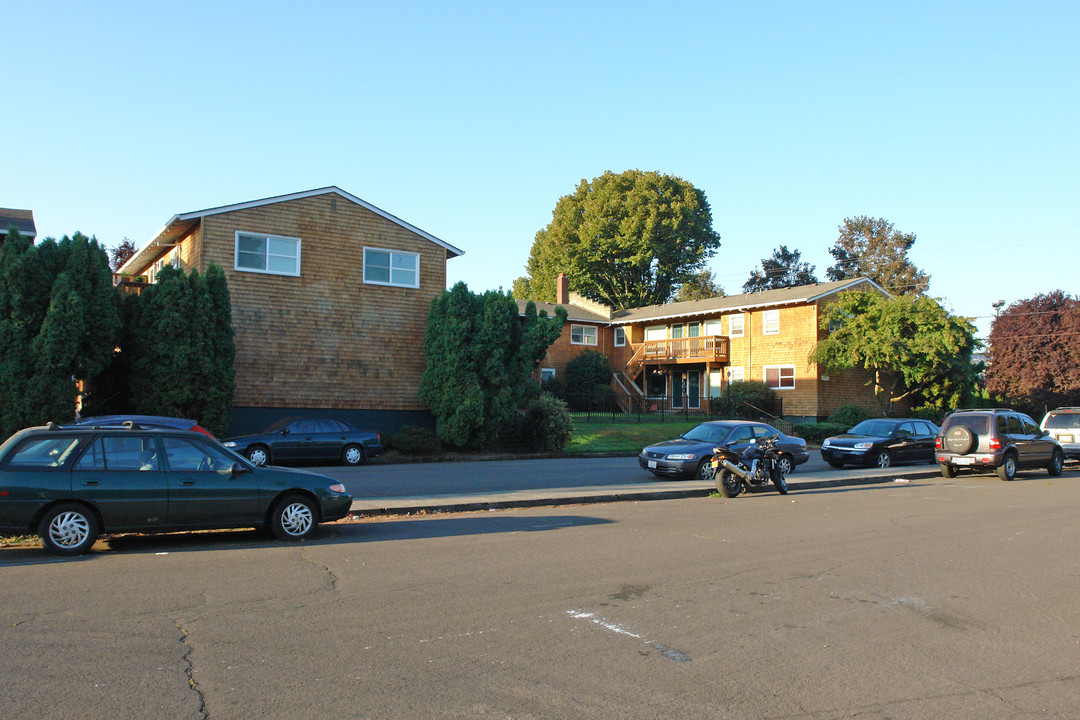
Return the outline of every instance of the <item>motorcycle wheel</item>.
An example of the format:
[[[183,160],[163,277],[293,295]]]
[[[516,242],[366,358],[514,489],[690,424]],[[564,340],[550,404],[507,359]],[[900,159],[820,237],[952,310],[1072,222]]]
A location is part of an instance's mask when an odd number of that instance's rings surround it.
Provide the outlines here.
[[[723,497],[728,498],[733,498],[742,493],[745,487],[743,480],[737,475],[725,469],[717,472],[715,476],[716,487]]]
[[[771,470],[771,477],[773,484],[779,493],[783,495],[787,495],[788,489],[785,475],[778,466],[774,466]]]

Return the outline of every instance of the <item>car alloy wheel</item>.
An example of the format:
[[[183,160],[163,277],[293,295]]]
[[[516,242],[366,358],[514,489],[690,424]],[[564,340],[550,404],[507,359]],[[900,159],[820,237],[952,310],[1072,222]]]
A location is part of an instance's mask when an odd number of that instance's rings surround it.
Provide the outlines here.
[[[291,495],[282,499],[275,507],[273,514],[271,527],[276,537],[282,540],[290,541],[303,539],[311,535],[317,524],[316,512],[312,501],[303,495]]]

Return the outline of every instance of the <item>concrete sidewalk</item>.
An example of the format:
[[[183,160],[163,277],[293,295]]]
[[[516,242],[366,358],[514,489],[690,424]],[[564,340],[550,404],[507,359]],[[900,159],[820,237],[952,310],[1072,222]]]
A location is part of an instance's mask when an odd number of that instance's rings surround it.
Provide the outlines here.
[[[467,495],[449,495],[386,497],[368,500],[354,499],[350,513],[357,516],[402,515],[482,511],[514,508],[657,500],[707,496],[717,490],[713,481],[645,480],[635,483],[564,489],[537,489]],[[789,493],[797,494],[804,491],[912,480],[941,476],[936,466],[914,465],[885,469],[849,469],[811,473],[794,473],[788,476]]]

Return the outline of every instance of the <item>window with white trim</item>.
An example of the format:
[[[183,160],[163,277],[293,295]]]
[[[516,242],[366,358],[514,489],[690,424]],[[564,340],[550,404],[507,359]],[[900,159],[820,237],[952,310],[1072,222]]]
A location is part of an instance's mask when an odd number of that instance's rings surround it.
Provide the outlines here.
[[[763,313],[763,335],[772,335],[779,334],[780,330],[780,323],[779,310],[768,310]]]
[[[763,372],[765,384],[772,389],[790,389],[795,387],[795,367],[790,365],[782,366],[763,366]]]
[[[614,328],[614,346],[619,347],[625,346],[626,342],[626,333],[624,327],[619,326]]]
[[[597,346],[597,329],[595,326],[575,325],[571,325],[571,343],[573,344]]]
[[[235,270],[242,271],[293,276],[300,276],[301,239],[297,238],[281,236],[248,233],[237,231],[235,238]]]
[[[541,368],[540,375],[541,383],[547,382],[555,379],[556,375],[556,370],[553,368]]]
[[[722,336],[723,334],[720,320],[713,320],[704,322],[704,336]]]
[[[363,254],[363,283],[370,284],[412,288],[419,288],[419,254],[415,253],[365,247]]]
[[[726,370],[728,384],[735,382],[741,382],[745,381],[745,367],[741,366],[729,366]]]
[[[744,337],[744,315],[741,313],[729,316],[729,337]]]

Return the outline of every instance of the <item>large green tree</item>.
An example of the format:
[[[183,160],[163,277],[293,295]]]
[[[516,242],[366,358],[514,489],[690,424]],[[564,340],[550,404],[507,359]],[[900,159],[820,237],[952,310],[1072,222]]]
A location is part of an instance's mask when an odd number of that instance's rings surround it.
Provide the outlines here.
[[[1005,398],[1039,415],[1059,405],[1080,405],[1080,299],[1058,290],[1011,304],[994,319],[989,336],[989,363],[985,373],[986,390],[991,393]]]
[[[892,403],[907,399],[915,406],[929,406],[940,411],[954,409],[968,401],[975,388],[976,370],[972,362],[972,354],[978,347],[974,326],[968,319],[951,315],[935,300],[925,296],[903,295],[892,298],[869,292],[845,292],[822,310],[821,328],[831,330],[827,337],[819,341],[808,358],[829,370],[861,368],[873,371],[873,386],[882,408],[887,412]]]
[[[529,377],[550,346],[559,336],[566,318],[566,310],[559,307],[554,318],[538,312],[532,302],[527,303],[523,317],[514,298],[499,291],[488,291],[480,295],[473,293],[460,281],[433,300],[426,328],[424,345],[426,364],[420,387],[419,398],[430,407],[436,419],[436,432],[443,442],[452,447],[475,450],[490,447],[501,429],[509,426],[515,412],[523,408],[530,393],[537,394],[540,386]]]
[[[220,267],[211,263],[204,276],[195,271],[188,274],[169,265],[158,273],[156,282],[146,287],[141,294],[128,296],[125,301],[126,334],[121,344],[120,367],[123,407],[133,412],[192,418],[216,434],[224,434],[227,429],[235,386],[234,362],[235,352],[231,322],[231,305],[224,274]]]
[[[866,276],[892,294],[924,294],[929,286],[929,276],[917,268],[907,257],[916,239],[916,234],[899,232],[891,222],[882,219],[863,216],[846,218],[838,228],[840,236],[829,251],[836,262],[827,269],[827,278],[835,281]]]
[[[744,292],[755,292],[801,286],[818,282],[814,272],[817,267],[801,260],[801,252],[797,250],[789,251],[785,244],[773,251],[772,257],[762,259],[760,270],[755,268],[743,288]]]
[[[722,287],[715,279],[711,269],[705,268],[695,273],[689,280],[681,284],[673,299],[677,302],[708,299],[716,297],[723,297],[725,293]]]
[[[720,236],[713,230],[711,211],[704,193],[681,178],[656,172],[630,170],[619,174],[608,172],[590,181],[582,180],[575,192],[558,199],[551,222],[537,233],[526,268],[527,274],[513,282],[514,297],[550,302],[555,300],[555,280],[560,271],[567,274],[572,290],[618,309],[668,302],[682,283],[688,283],[720,246]]]
[[[62,423],[75,415],[79,381],[93,381],[110,364],[120,325],[118,297],[112,285],[107,253],[95,240],[78,232],[57,242],[50,237],[35,245],[11,227],[0,251],[0,425],[5,436],[21,428],[54,420]]]

